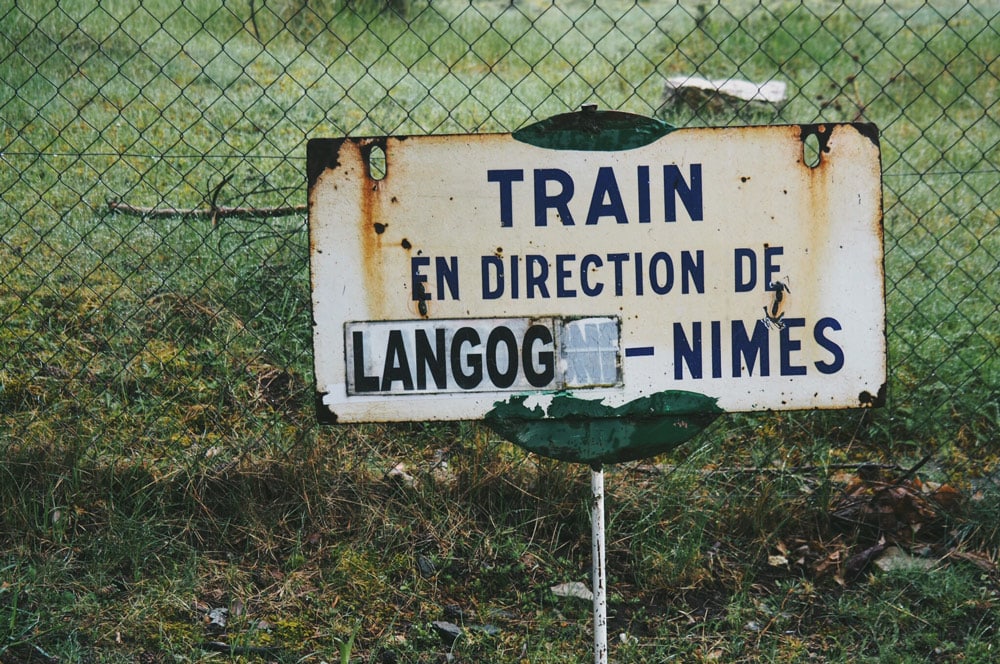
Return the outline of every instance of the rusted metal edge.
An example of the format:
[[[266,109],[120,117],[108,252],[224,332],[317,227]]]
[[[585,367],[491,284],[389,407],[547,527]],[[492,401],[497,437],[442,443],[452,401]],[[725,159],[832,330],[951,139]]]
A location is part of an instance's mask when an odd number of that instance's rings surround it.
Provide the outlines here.
[[[859,402],[860,406],[865,408],[882,407],[885,405],[887,397],[887,383],[883,383],[878,390],[877,394],[873,395],[866,390],[861,392],[859,395]]]
[[[819,150],[824,153],[829,152],[828,142],[834,128],[841,126],[849,126],[855,129],[858,133],[867,138],[878,148],[880,147],[880,140],[878,127],[873,123],[856,122],[852,123],[824,123],[802,124],[798,125],[800,129],[800,137],[803,142],[811,135],[816,136],[819,144]]]
[[[315,394],[315,404],[318,423],[322,425],[331,424],[337,424],[339,420],[338,416],[331,410],[329,406],[324,403],[324,399],[327,393],[317,392]]]
[[[339,164],[338,157],[341,145],[348,139],[345,138],[323,138],[319,139],[310,139],[307,143],[307,183],[310,191],[315,184],[321,174],[327,169],[335,169]]]
[[[800,125],[801,131],[801,138],[803,142],[811,135],[815,135],[818,139],[820,151],[825,153],[829,151],[828,142],[835,126],[850,126],[861,135],[869,139],[878,151],[879,159],[879,167],[881,171],[881,154],[879,129],[876,124],[867,122],[854,122],[852,123],[814,124]],[[875,395],[867,390],[862,391],[859,395],[858,402],[859,407],[866,408],[884,407],[887,401],[887,382],[883,382]],[[885,253],[883,248],[880,268],[882,273],[882,302],[885,303]],[[884,227],[884,216],[882,195],[880,188],[878,203],[878,223],[880,227]],[[883,321],[883,339],[884,347],[888,353],[887,328]]]

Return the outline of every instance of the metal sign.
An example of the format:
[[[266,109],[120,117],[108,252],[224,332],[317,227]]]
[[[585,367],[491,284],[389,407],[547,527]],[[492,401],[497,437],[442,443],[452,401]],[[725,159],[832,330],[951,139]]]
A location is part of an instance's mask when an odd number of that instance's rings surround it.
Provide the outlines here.
[[[684,129],[644,137],[641,131],[618,131],[629,140],[588,142],[587,132],[535,131],[569,138],[548,146],[523,134],[318,139],[308,143],[309,203],[316,381],[321,419],[340,422],[477,419],[508,405],[529,414],[567,397],[613,409],[675,393],[703,395],[724,411],[874,406],[885,396],[885,344],[880,155],[876,128],[866,124]],[[818,148],[818,162],[810,164],[803,146],[809,141]]]

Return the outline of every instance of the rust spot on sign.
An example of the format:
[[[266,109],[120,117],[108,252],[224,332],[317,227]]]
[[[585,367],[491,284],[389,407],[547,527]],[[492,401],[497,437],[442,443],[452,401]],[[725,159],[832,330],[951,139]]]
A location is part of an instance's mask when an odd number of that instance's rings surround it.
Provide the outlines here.
[[[873,395],[869,392],[867,390],[860,393],[859,398],[859,404],[863,407],[881,407],[885,404],[887,393],[887,386],[884,382],[880,387],[876,395]]]
[[[784,318],[788,304],[790,292],[786,277],[786,281],[777,281],[769,285],[773,288],[771,304],[763,306],[765,315],[763,321],[766,325],[780,330],[785,327]]]
[[[828,143],[833,130],[833,126],[826,124],[810,124],[806,125],[800,125],[800,135],[803,145],[810,136],[815,136],[818,142],[818,147],[820,155],[819,164],[823,163],[823,155],[829,153],[830,149]]]
[[[354,141],[357,156],[366,176],[360,184],[360,226],[359,231],[362,242],[365,294],[370,310],[376,317],[384,316],[383,307],[386,301],[384,263],[382,258],[383,244],[383,237],[386,233],[389,224],[373,220],[383,219],[381,189],[388,185],[388,168],[382,179],[374,178],[371,171],[371,153],[376,146],[388,157],[385,137],[358,139]]]

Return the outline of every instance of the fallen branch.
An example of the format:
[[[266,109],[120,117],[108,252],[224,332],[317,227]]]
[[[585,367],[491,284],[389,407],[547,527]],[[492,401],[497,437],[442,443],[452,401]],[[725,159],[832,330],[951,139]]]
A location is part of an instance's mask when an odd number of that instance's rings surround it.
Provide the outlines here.
[[[199,644],[200,648],[206,651],[224,653],[233,656],[260,655],[269,656],[281,652],[281,649],[275,647],[257,646],[246,646],[232,645],[219,641],[206,641]]]
[[[136,206],[118,201],[108,201],[108,207],[113,212],[151,218],[187,217],[217,219],[222,218],[270,218],[288,216],[304,213],[308,210],[306,205],[292,206],[264,207],[234,207],[222,206],[211,208],[156,208]]]
[[[696,472],[704,476],[710,476],[720,474],[779,474],[808,475],[830,470],[853,470],[858,471],[863,469],[897,471],[902,469],[898,464],[877,464],[869,462],[852,462],[821,465],[795,466],[768,466],[764,467],[752,466],[732,466],[704,469],[697,469]],[[660,465],[637,464],[626,468],[631,472],[649,475],[658,475],[671,473],[681,468],[680,466],[664,464]]]

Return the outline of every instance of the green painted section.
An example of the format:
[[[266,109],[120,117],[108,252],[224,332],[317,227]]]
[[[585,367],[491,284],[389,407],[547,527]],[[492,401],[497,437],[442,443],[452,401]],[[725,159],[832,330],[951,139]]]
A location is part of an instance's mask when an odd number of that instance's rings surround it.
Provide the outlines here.
[[[607,151],[620,151],[641,147],[653,142],[673,131],[675,127],[662,121],[634,114],[615,111],[602,111],[586,108],[579,112],[562,114],[550,117],[516,131],[512,134],[515,139],[542,148],[561,150]]]
[[[668,390],[637,399],[617,407],[606,406],[600,401],[584,400],[568,395],[556,395],[547,409],[525,407],[526,395],[519,395],[497,404],[484,418],[488,426],[508,440],[531,452],[565,461],[585,463],[595,465],[640,459],[671,450],[699,433],[723,412],[716,404],[716,399],[694,392]]]

